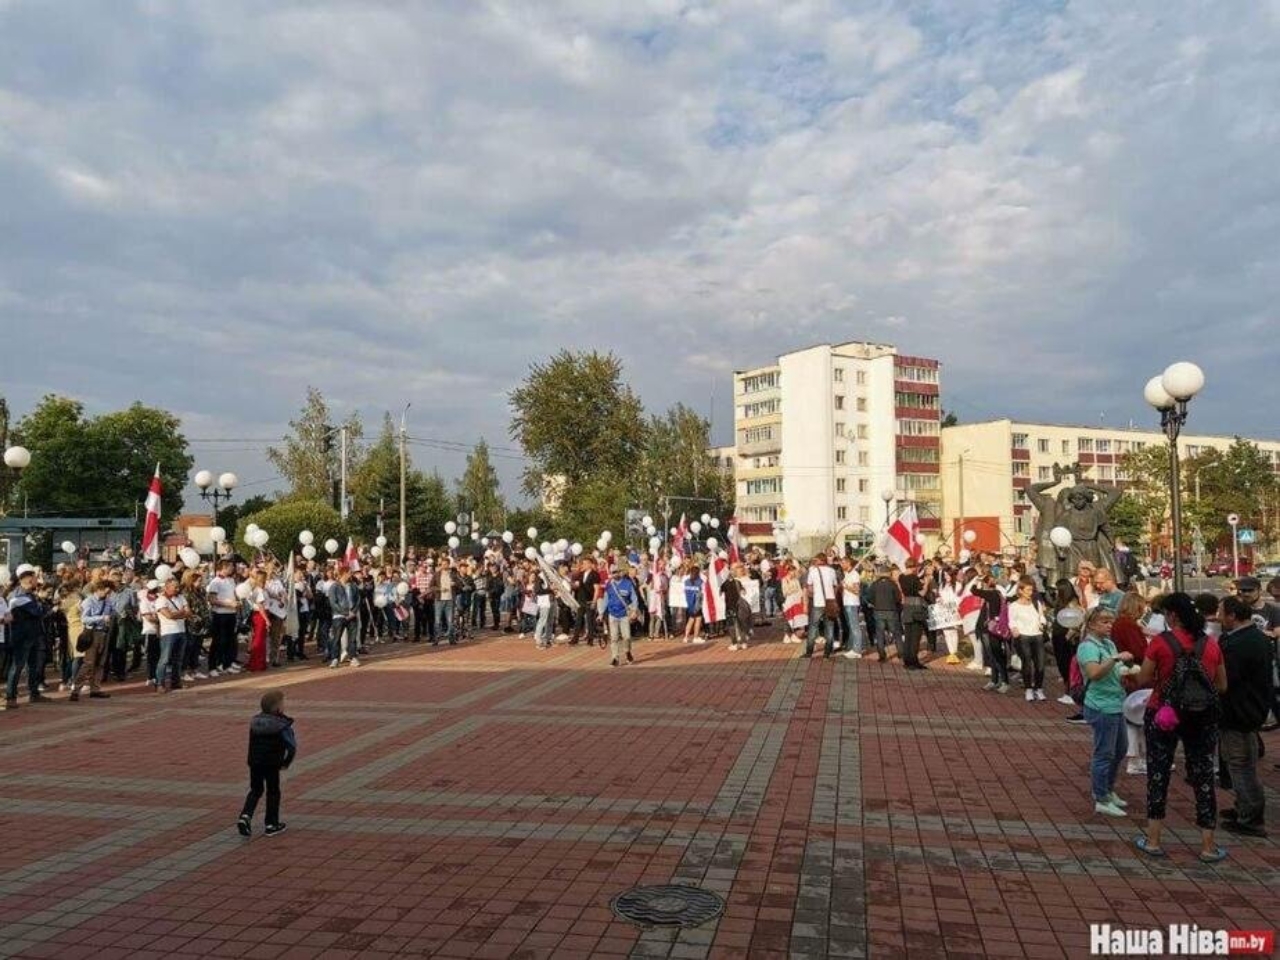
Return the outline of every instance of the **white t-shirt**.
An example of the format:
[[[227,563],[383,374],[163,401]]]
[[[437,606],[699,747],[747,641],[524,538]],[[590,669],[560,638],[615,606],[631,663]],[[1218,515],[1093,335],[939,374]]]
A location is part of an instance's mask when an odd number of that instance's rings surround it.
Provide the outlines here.
[[[186,619],[169,619],[160,614],[159,619],[159,635],[163,637],[184,633],[187,631]],[[158,614],[162,611],[184,611],[188,608],[185,599],[181,596],[166,597],[162,595],[155,600],[155,608]]]
[[[282,582],[277,577],[267,581],[265,607],[267,612],[278,619],[283,619],[287,614],[287,592]]]
[[[232,578],[221,576],[216,576],[210,582],[207,589],[207,593],[218,602],[212,609],[212,613],[235,614],[240,606],[235,594],[236,584]]]
[[[812,601],[815,606],[823,606],[828,599],[836,599],[836,579],[835,572],[828,564],[819,566],[815,565],[809,569],[806,582],[812,593]]]
[[[860,597],[861,579],[856,569],[843,573],[842,582],[843,589],[842,602],[844,606],[860,607]]]
[[[145,589],[137,592],[138,610],[142,625],[141,632],[143,636],[150,636],[157,635],[159,631],[156,623],[147,619],[147,615],[154,615],[156,611],[155,604],[147,598]]]

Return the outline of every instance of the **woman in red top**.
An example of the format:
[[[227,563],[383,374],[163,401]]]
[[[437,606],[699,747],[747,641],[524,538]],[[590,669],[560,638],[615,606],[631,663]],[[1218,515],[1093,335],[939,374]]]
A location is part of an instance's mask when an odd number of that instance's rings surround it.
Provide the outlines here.
[[[1227,851],[1217,846],[1214,833],[1217,817],[1214,758],[1218,739],[1217,713],[1181,716],[1174,730],[1165,731],[1156,726],[1154,718],[1161,705],[1163,689],[1173,675],[1176,659],[1167,638],[1172,637],[1185,653],[1192,651],[1201,637],[1205,639],[1200,659],[1201,665],[1219,693],[1226,690],[1227,682],[1224,661],[1216,640],[1205,635],[1205,620],[1187,593],[1172,593],[1165,600],[1165,615],[1168,631],[1151,639],[1137,680],[1139,687],[1153,686],[1144,719],[1148,775],[1146,831],[1134,839],[1139,850],[1153,857],[1166,856],[1160,842],[1174,753],[1179,740],[1183,744],[1189,781],[1195,793],[1196,822],[1202,833],[1201,861],[1215,862],[1225,859]]]
[[[1128,652],[1132,655],[1134,663],[1142,663],[1148,646],[1147,637],[1138,621],[1146,609],[1146,602],[1137,593],[1126,593],[1120,603],[1110,637],[1120,652]],[[1127,694],[1139,688],[1135,677],[1125,677],[1122,682]]]

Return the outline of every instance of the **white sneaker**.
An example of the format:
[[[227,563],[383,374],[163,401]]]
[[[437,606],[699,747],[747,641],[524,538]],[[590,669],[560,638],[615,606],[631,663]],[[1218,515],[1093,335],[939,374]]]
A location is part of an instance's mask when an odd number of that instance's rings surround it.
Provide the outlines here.
[[[705,637],[696,637],[691,641],[695,644],[704,644],[707,642]]]
[[[155,687],[157,684],[157,680],[154,678],[149,678],[147,682],[149,686]]]
[[[520,633],[518,637],[518,639],[522,640],[526,639],[526,634],[524,633]]]
[[[848,650],[843,654],[846,659],[851,659],[853,660],[862,659],[863,654],[853,650]]]
[[[334,659],[329,662],[328,667],[332,669],[335,669],[339,667],[339,661],[336,659]]]
[[[1065,694],[1057,699],[1057,703],[1068,706],[1075,706],[1075,702],[1070,695]]]
[[[343,652],[340,657],[340,662],[345,662],[351,658],[347,652]]]
[[[1123,817],[1127,816],[1126,812],[1121,808],[1109,802],[1095,802],[1095,812],[1112,817]]]
[[[1028,702],[1033,702],[1035,699],[1035,695],[1033,689],[1027,689],[1025,692],[1025,700]]]
[[[1038,701],[1046,701],[1046,695],[1042,689],[1035,689],[1034,691],[1035,699]]]
[[[209,678],[217,678],[221,675],[221,671],[217,668],[213,668],[209,673]]]
[[[995,689],[997,693],[1003,694],[1007,693],[1010,688],[1007,683],[1002,683],[997,685]]]
[[[1123,809],[1128,807],[1128,802],[1121,798],[1113,791],[1108,796],[1107,801],[1112,805]]]
[[[1131,775],[1146,775],[1147,771],[1146,759],[1138,758],[1129,759],[1126,765],[1126,774]]]
[[[833,645],[833,652],[841,650],[842,646],[841,642],[835,642]]]
[[[972,659],[966,666],[966,669],[977,672],[985,672],[986,668]]]
[[[209,679],[209,675],[201,671],[197,671],[194,675],[197,680],[204,680]]]
[[[188,672],[182,675],[182,679],[184,683],[195,683],[195,677],[192,673]]]
[[[989,681],[984,686],[982,689],[985,691],[993,691],[997,689],[997,685],[993,682]]]
[[[360,665],[359,659],[353,657],[350,661],[351,667],[359,667]]]
[[[233,664],[228,668],[230,672],[236,674],[241,673],[243,669],[238,662],[233,662]]]

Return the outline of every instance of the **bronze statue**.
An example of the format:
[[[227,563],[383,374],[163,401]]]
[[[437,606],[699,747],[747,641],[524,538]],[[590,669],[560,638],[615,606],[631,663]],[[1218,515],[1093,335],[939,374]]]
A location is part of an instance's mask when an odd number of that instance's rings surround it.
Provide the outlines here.
[[[1027,489],[1027,497],[1039,512],[1035,535],[1038,562],[1043,569],[1053,572],[1056,578],[1074,578],[1079,561],[1086,560],[1099,567],[1115,570],[1115,545],[1108,526],[1108,514],[1122,494],[1119,488],[1097,486],[1083,481],[1085,468],[1078,463],[1065,466],[1054,463],[1053,480],[1032,484]],[[1061,525],[1072,533],[1072,544],[1064,549],[1057,548],[1050,540],[1050,531]],[[1076,483],[1059,491],[1054,498],[1045,492],[1062,483],[1063,477],[1074,476]]]

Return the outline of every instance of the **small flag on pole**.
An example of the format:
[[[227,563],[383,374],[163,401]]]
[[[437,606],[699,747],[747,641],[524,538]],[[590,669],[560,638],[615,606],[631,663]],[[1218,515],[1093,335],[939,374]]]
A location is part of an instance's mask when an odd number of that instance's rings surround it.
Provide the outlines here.
[[[905,569],[907,561],[912,559],[918,561],[923,558],[923,549],[919,542],[919,523],[914,505],[908,505],[890,526],[887,532],[885,547],[885,553],[889,562],[901,569]]]
[[[159,463],[157,465],[155,473],[151,481],[145,503],[146,513],[141,549],[143,557],[153,563],[160,559],[160,522],[162,502],[162,486]]]
[[[354,572],[361,570],[361,565],[358,558],[358,554],[355,546],[353,540],[349,537],[344,556],[344,561],[347,568]]]

